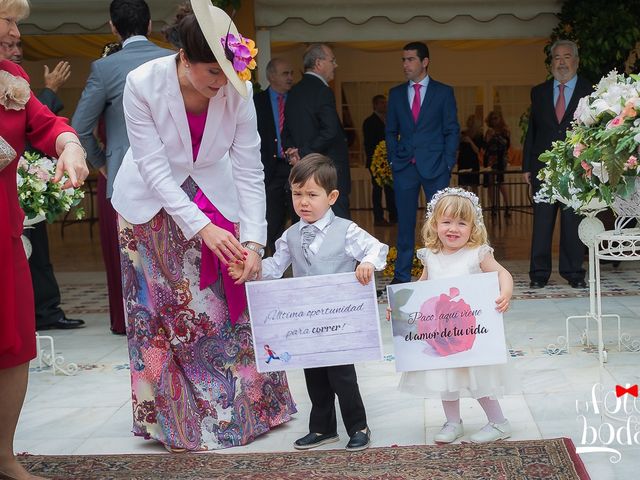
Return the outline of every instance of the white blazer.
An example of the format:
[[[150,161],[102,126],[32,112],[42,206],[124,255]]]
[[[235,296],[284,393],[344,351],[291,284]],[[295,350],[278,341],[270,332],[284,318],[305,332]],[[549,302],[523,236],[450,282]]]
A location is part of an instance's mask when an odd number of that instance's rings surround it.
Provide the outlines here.
[[[185,108],[179,86],[175,55],[150,61],[129,73],[124,91],[123,106],[130,146],[115,179],[112,203],[116,211],[131,224],[147,223],[162,207],[175,221],[188,240],[209,223],[208,219],[182,189],[181,185],[190,176],[222,214],[230,221],[240,223],[240,240],[266,244],[266,207],[263,166],[260,155],[260,140],[250,82],[248,82],[249,94],[246,99],[240,96],[230,84],[225,85],[209,103],[205,128],[197,159],[193,161],[191,139]]]

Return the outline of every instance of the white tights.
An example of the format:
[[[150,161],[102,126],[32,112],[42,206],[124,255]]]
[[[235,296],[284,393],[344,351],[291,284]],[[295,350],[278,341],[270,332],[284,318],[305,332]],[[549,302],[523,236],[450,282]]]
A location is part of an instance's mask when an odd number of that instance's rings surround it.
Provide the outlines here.
[[[492,423],[500,424],[505,422],[505,418],[498,400],[487,396],[478,399],[479,404],[483,409],[489,422]],[[443,408],[448,422],[455,423],[460,423],[461,420],[460,415],[460,399],[452,401],[442,401]]]

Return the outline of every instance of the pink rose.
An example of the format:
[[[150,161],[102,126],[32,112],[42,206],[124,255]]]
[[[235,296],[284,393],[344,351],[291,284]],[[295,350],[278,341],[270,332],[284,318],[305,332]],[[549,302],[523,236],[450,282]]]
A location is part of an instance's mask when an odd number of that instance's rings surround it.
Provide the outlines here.
[[[577,158],[578,157],[579,157],[586,148],[585,144],[579,143],[575,145],[573,152],[573,156]]]
[[[636,156],[632,155],[631,155],[628,159],[625,164],[625,169],[631,169],[635,168],[638,164],[638,160]]]
[[[441,357],[469,350],[474,346],[476,333],[466,334],[466,330],[476,326],[476,317],[472,315],[470,306],[462,299],[456,301],[452,300],[459,295],[459,290],[451,287],[449,295],[443,294],[429,299],[421,305],[420,311],[424,319],[419,322],[417,328],[419,334],[432,334],[432,337],[425,340]]]
[[[586,176],[587,178],[591,178],[592,174],[592,166],[587,163],[585,160],[581,161],[581,165],[585,171]]]
[[[608,129],[616,127],[620,125],[624,122],[624,117],[623,119],[622,115],[619,115],[614,118],[607,124],[606,129]]]

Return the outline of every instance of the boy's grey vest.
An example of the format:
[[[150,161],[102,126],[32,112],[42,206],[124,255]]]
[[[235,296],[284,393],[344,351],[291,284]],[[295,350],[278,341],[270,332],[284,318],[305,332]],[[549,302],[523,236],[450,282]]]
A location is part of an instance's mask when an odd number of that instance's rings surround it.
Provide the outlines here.
[[[297,277],[348,272],[354,271],[357,261],[345,253],[346,243],[346,234],[349,227],[352,222],[335,216],[327,228],[323,242],[318,252],[310,258],[310,266],[303,255],[299,222],[288,229],[286,238],[291,256],[293,276]]]

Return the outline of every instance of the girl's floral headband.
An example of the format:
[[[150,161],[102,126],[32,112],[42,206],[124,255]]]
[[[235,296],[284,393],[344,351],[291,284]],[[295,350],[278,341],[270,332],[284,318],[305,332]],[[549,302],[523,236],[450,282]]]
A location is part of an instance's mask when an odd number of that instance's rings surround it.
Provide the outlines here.
[[[435,193],[427,206],[426,213],[426,218],[428,219],[433,215],[436,205],[443,197],[452,195],[467,198],[472,204],[476,213],[477,220],[479,225],[483,225],[483,216],[482,209],[480,205],[478,197],[473,193],[464,189],[456,187],[448,187]]]
[[[224,49],[226,57],[232,64],[240,79],[244,81],[251,79],[251,70],[255,69],[256,65],[255,58],[258,52],[253,40],[246,38],[239,34],[237,38],[233,33],[227,33],[227,35],[222,37],[220,41]]]

